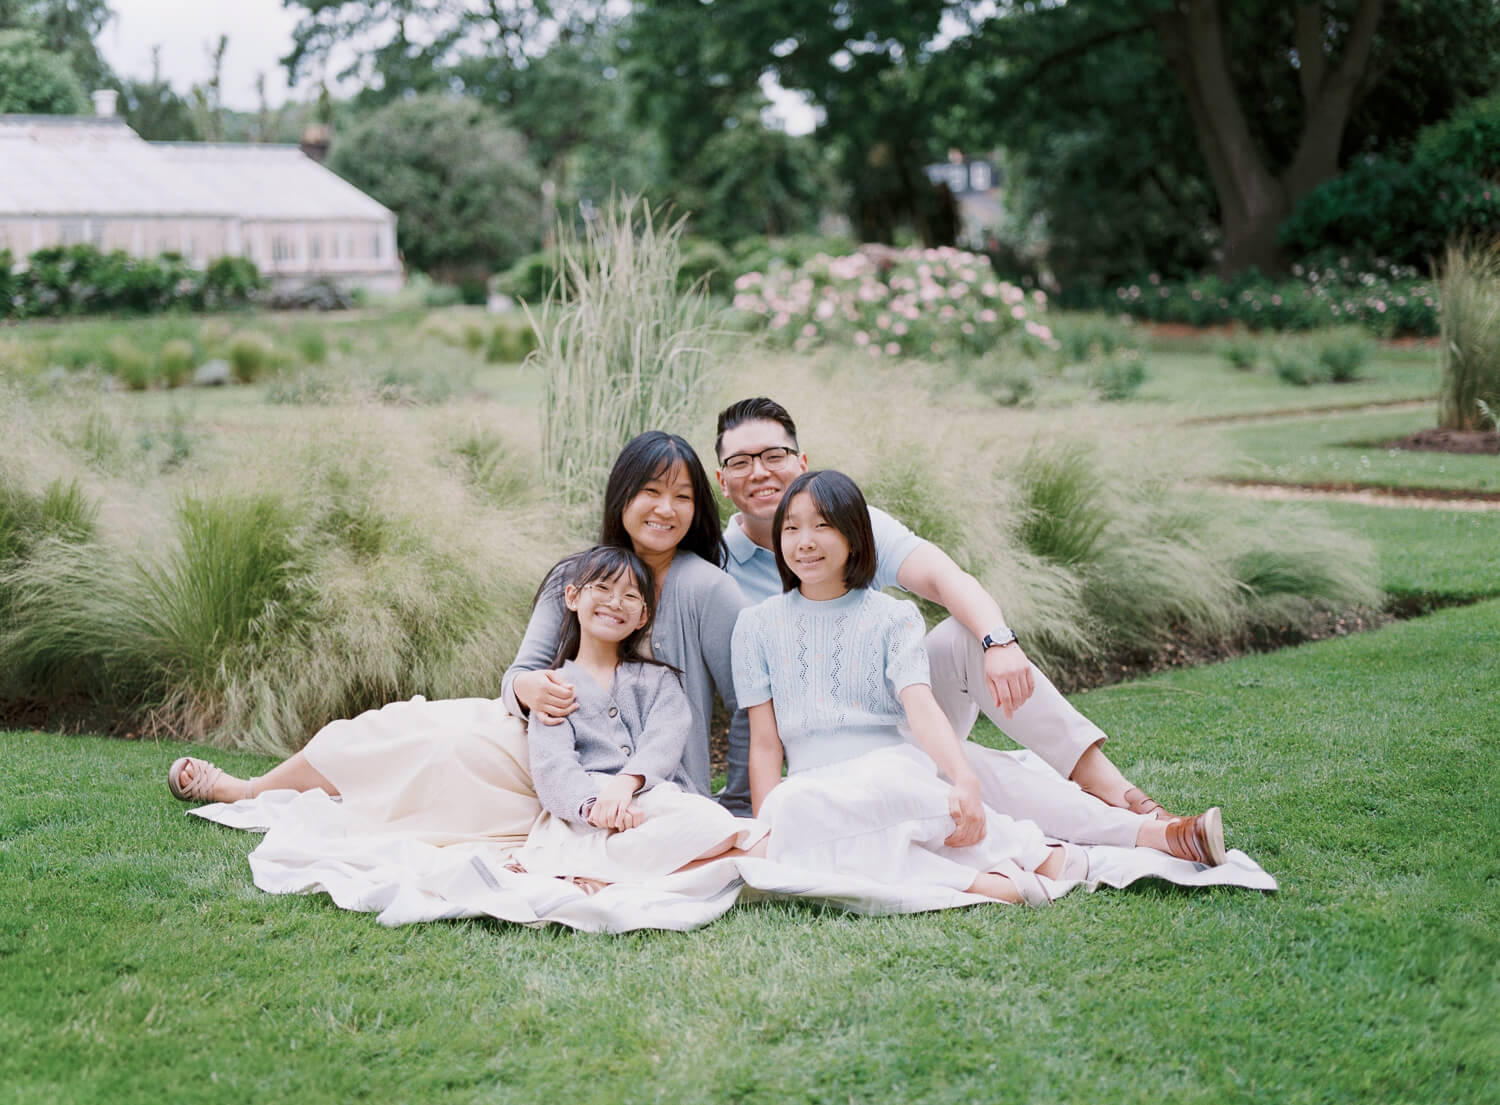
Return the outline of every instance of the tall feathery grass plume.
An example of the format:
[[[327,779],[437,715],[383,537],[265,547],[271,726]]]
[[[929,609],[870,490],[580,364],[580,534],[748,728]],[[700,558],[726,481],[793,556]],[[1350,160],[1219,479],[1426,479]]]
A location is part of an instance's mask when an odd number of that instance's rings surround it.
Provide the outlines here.
[[[114,727],[284,754],[301,746],[323,723],[419,693],[431,697],[493,697],[524,630],[532,590],[565,544],[556,519],[536,510],[535,489],[541,482],[531,441],[507,428],[508,453],[492,447],[501,426],[516,421],[501,410],[485,416],[366,403],[356,413],[307,408],[284,420],[275,439],[229,434],[212,464],[188,478],[158,474],[144,485],[95,472],[68,435],[32,429],[26,465],[13,455],[2,467],[0,530],[17,535],[0,563],[0,707],[58,710]],[[478,469],[454,456],[460,423],[479,428]],[[110,498],[133,502],[139,528],[108,504]]]
[[[701,282],[680,290],[682,220],[663,226],[644,200],[615,198],[588,223],[582,237],[560,230],[558,279],[538,315],[530,315],[538,343],[527,361],[544,375],[541,458],[554,492],[583,517],[596,514],[610,467],[623,444],[638,433],[653,429],[679,431],[702,418],[714,368],[711,342],[716,332],[707,295]]]
[[[1482,245],[1469,244],[1449,246],[1446,256],[1446,267],[1440,279],[1441,310],[1440,319],[1442,377],[1439,405],[1439,425],[1444,428],[1462,430],[1483,430],[1491,421],[1485,410],[1500,410],[1500,241]]]

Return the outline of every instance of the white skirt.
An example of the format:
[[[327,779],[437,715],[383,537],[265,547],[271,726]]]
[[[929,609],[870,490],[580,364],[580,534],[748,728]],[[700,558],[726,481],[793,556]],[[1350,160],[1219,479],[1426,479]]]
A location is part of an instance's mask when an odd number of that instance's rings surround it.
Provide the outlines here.
[[[985,806],[986,836],[977,844],[957,849],[942,843],[955,829],[949,810],[950,784],[941,779],[932,760],[916,747],[905,745],[878,749],[854,759],[798,773],[785,779],[768,794],[758,817],[770,826],[767,859],[810,871],[859,876],[887,885],[928,885],[966,891],[979,873],[1001,870],[1011,862],[1030,872],[1047,860],[1049,842],[1034,822],[1014,820]]]
[[[759,821],[736,817],[710,799],[685,792],[673,783],[661,783],[633,799],[647,819],[634,829],[619,831],[572,823],[544,812],[516,859],[528,873],[589,878],[612,883],[642,882],[669,874],[728,840],[733,847],[748,848],[766,834]],[[603,783],[609,775],[595,775]]]
[[[474,841],[520,847],[542,811],[532,785],[526,727],[497,700],[473,698],[429,701],[416,697],[331,723],[319,731],[304,748],[308,761],[338,789],[350,832],[404,835],[435,845]]]

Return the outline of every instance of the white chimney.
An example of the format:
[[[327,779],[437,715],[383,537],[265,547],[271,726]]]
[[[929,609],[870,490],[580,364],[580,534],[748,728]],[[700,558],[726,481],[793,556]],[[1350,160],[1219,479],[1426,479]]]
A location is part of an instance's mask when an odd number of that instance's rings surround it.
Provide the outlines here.
[[[118,96],[118,92],[110,89],[102,89],[91,92],[91,96],[96,117],[113,117],[116,113],[116,108]]]

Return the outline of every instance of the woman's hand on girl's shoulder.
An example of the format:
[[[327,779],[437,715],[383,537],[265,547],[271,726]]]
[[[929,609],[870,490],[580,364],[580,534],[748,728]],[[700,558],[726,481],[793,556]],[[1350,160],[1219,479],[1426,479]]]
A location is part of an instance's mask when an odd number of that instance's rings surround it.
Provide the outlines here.
[[[562,678],[560,670],[544,669],[521,673],[514,681],[513,688],[517,698],[530,712],[531,717],[538,719],[545,725],[556,725],[578,708],[573,685]]]
[[[949,793],[949,810],[955,824],[955,830],[943,841],[949,847],[966,847],[979,843],[986,836],[986,820],[977,777],[970,773],[956,781]]]

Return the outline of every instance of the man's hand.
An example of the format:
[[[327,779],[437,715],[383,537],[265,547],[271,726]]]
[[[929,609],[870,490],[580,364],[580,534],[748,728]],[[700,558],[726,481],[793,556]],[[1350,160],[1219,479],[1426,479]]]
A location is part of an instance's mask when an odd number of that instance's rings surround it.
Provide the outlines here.
[[[547,725],[555,725],[578,707],[575,696],[573,685],[562,679],[559,670],[539,670],[519,674],[514,681],[513,687],[516,697],[529,711],[532,717]]]
[[[959,779],[950,790],[949,809],[956,828],[943,842],[950,847],[966,847],[980,842],[986,836],[986,823],[978,779],[970,772]]]
[[[984,654],[984,667],[985,679],[996,705],[1008,720],[1029,699],[1035,688],[1033,667],[1019,645],[1013,644],[988,648]]]

